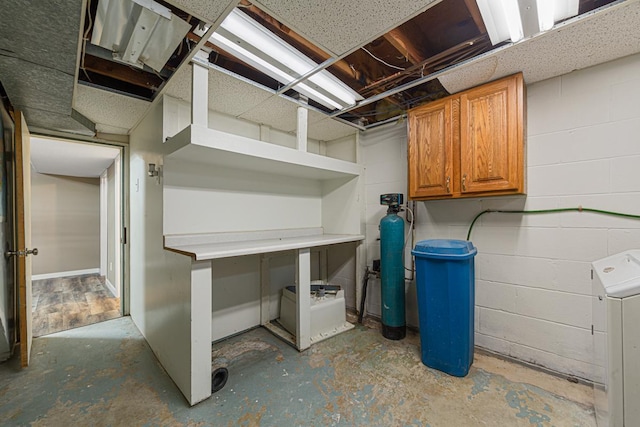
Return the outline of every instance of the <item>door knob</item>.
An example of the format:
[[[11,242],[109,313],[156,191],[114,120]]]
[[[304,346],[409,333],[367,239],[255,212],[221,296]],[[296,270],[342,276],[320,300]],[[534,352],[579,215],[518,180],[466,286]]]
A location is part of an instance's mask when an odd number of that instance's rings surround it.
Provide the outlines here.
[[[4,254],[6,258],[8,258],[12,256],[23,256],[34,255],[34,256],[38,255],[38,250],[39,249],[35,248],[30,250],[28,249],[24,250],[10,251],[6,251]]]

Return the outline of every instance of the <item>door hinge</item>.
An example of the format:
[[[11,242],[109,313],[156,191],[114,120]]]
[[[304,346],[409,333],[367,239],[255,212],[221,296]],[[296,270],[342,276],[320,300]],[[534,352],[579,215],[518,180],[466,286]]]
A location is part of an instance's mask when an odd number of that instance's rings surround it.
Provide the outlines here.
[[[592,281],[594,277],[593,274],[593,268],[591,271],[591,279]]]
[[[123,227],[123,231],[122,244],[127,244],[127,228],[125,227]]]
[[[592,323],[591,328],[591,335],[594,335],[594,326]]]

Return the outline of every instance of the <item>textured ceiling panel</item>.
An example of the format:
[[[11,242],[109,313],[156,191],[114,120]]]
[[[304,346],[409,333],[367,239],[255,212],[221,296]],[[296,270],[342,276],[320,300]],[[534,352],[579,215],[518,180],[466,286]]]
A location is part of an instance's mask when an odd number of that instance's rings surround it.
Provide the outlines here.
[[[73,77],[61,71],[25,61],[15,58],[0,56],[0,77],[14,108],[23,110],[34,109],[62,114],[70,114],[72,107],[71,103],[74,81]]]
[[[54,2],[45,2],[25,0],[3,1],[0,16],[0,78],[14,108],[23,110],[29,125],[33,128],[64,130],[71,130],[75,133],[86,133],[87,129],[82,126],[71,118],[73,93],[83,1],[79,0],[70,0]]]
[[[180,9],[191,14],[197,18],[205,21],[209,23],[214,23],[227,9],[236,5],[239,2],[235,0],[230,1],[228,0],[166,0],[170,3],[173,4]]]
[[[323,119],[314,123],[310,123],[308,127],[308,137],[314,139],[325,141],[329,141],[351,135],[355,134],[358,130],[352,126],[344,124],[328,117]]]
[[[78,85],[76,91],[74,107],[79,112],[95,123],[98,131],[107,132],[104,125],[109,126],[109,133],[127,134],[128,132],[138,121],[143,116],[150,104],[149,102],[134,98],[79,84]],[[118,128],[119,132],[114,132],[114,125]]]
[[[440,81],[451,94],[523,70],[525,82],[529,84],[640,52],[640,1],[630,1],[604,10],[550,32],[538,36],[472,62],[440,77]]]
[[[274,128],[288,132],[296,131],[297,125],[297,104],[282,97],[274,95],[250,110],[240,116],[241,118],[261,124],[266,124]]]
[[[2,1],[0,17],[0,50],[3,55],[19,58],[29,63],[35,63],[75,76],[78,42],[83,0],[70,0],[50,2],[45,2],[29,0]]]
[[[258,105],[272,95],[271,93],[221,72],[211,69],[209,72],[208,84],[209,88],[209,108],[222,113],[233,116],[238,116]],[[183,68],[173,76],[169,82],[165,93],[170,96],[190,102],[191,100],[191,76],[192,70],[191,65]]]
[[[426,9],[430,5],[437,4],[438,0],[360,0],[348,1],[338,0],[310,1],[288,0],[262,0],[253,3],[271,14],[280,21],[319,46],[331,54],[338,56],[360,47]]]

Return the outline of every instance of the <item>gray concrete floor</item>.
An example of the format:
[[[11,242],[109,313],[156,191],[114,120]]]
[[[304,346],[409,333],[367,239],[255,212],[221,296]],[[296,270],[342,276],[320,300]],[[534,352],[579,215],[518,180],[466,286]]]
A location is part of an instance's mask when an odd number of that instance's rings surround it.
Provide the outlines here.
[[[34,339],[31,367],[18,370],[16,358],[0,365],[0,425],[72,426],[329,426],[595,426],[589,387],[479,353],[467,378],[455,378],[426,367],[420,361],[419,338],[413,334],[398,342],[385,340],[376,329],[360,327],[315,345],[301,354],[261,328],[213,345],[214,356],[228,358],[230,376],[227,385],[209,399],[191,408],[159,364],[129,316]]]

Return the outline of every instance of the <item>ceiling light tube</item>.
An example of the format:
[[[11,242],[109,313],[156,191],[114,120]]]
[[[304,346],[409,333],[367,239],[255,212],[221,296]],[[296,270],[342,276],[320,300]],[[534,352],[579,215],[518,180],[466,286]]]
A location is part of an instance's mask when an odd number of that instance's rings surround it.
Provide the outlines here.
[[[511,41],[515,43],[523,38],[524,36],[519,8],[517,0],[500,0],[509,31]]]
[[[258,69],[272,78],[286,84],[294,80],[292,76],[249,51],[227,39],[220,34],[214,33],[210,39],[211,42],[232,54],[256,69]],[[308,86],[302,83],[293,86],[293,89],[313,99],[328,108],[335,109],[341,109],[343,106]]]
[[[579,10],[579,0],[536,0],[538,13],[540,30],[545,31],[550,29],[558,22],[577,15]]]
[[[491,41],[493,46],[509,39],[514,43],[522,39],[524,35],[520,15],[519,8],[517,0],[476,0],[480,12]]]
[[[551,29],[555,23],[554,20],[554,16],[556,0],[536,0],[538,16],[539,25],[540,31],[545,31]]]
[[[316,68],[317,64],[242,12],[234,9],[225,19],[220,26],[221,30],[216,31],[219,37],[212,37],[211,42],[215,44],[219,41],[221,36],[238,47],[243,44],[244,51],[262,59],[261,64],[268,63],[272,67],[279,70],[279,77],[271,76],[281,82],[286,84]],[[328,96],[321,95],[324,99],[335,98],[338,106],[328,108],[342,108],[349,105],[353,105],[362,97],[326,70],[322,70],[308,78],[308,84],[301,83],[293,87],[305,87],[315,92],[324,91]],[[262,67],[252,64],[261,71],[266,72]],[[230,40],[229,34],[233,35],[234,41]],[[316,96],[309,96],[317,101]],[[315,86],[317,90],[312,89],[311,86]],[[285,74],[288,78],[284,78]]]

